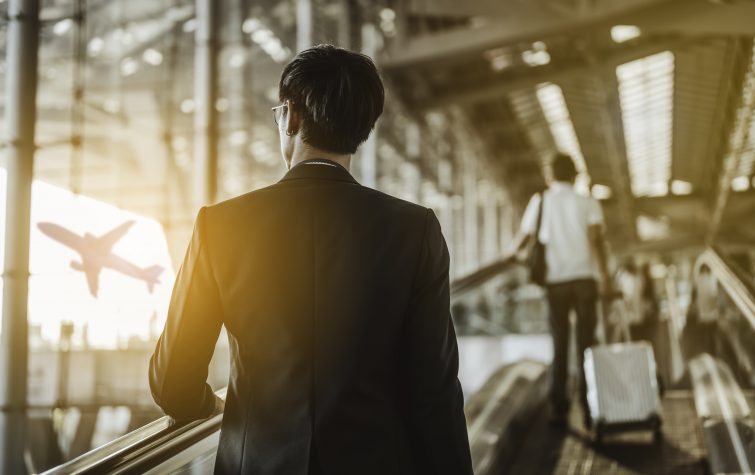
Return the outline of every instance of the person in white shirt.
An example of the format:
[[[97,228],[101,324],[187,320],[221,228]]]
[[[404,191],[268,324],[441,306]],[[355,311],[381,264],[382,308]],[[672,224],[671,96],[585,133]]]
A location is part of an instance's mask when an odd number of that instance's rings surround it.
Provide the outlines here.
[[[717,328],[717,322],[719,315],[719,302],[718,283],[707,264],[701,264],[696,273],[694,295],[694,304],[697,308],[698,328],[701,346],[702,351],[715,355],[715,343]]]
[[[625,312],[616,316],[626,321],[614,321],[616,333],[621,333],[621,325],[628,325],[632,341],[647,341],[653,345],[658,316],[658,304],[653,281],[647,262],[639,268],[630,260],[625,264],[623,269],[617,274],[616,279],[618,289],[621,293]],[[615,336],[612,341],[621,341],[620,337]]]
[[[624,312],[619,317],[626,320],[610,322],[615,326],[616,333],[620,333],[621,326],[627,324],[630,328],[640,325],[643,321],[642,304],[642,282],[638,271],[633,261],[628,261],[618,273],[616,277],[617,288],[621,293],[624,308]],[[612,341],[620,341],[620,337],[613,336]],[[636,337],[635,332],[631,331],[632,336]]]
[[[611,293],[611,284],[607,263],[604,238],[604,220],[602,210],[598,202],[592,198],[578,194],[573,187],[578,172],[570,156],[557,153],[551,164],[553,180],[546,192],[532,196],[523,216],[519,240],[515,247],[515,253],[519,253],[533,241],[536,232],[541,199],[543,199],[542,216],[538,238],[545,247],[546,274],[545,280],[554,350],[554,358],[551,370],[550,397],[552,408],[552,424],[563,428],[566,424],[566,417],[570,403],[567,386],[569,327],[569,314],[572,309],[577,313],[577,353],[581,384],[580,394],[586,428],[591,426],[587,402],[582,360],[585,349],[594,344],[599,290],[607,294]]]

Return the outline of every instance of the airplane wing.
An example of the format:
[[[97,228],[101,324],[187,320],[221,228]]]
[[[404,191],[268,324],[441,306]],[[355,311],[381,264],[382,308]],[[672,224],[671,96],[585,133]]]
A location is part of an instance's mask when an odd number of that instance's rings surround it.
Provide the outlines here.
[[[98,289],[98,281],[99,273],[100,269],[85,268],[84,267],[84,271],[86,275],[87,283],[91,294],[95,297],[97,297]]]
[[[128,231],[130,227],[134,224],[134,220],[130,220],[123,223],[107,233],[98,238],[98,243],[102,246],[101,250],[105,252],[109,252],[117,241],[119,241]]]
[[[51,238],[77,251],[81,252],[83,245],[83,238],[78,235],[59,225],[48,222],[39,222],[37,225],[38,229]]]

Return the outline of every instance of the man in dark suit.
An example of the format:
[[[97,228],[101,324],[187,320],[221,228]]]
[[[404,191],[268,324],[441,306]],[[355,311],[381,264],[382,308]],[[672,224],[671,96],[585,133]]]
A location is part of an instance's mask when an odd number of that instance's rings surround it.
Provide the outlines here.
[[[205,418],[221,405],[206,382],[207,368],[222,325],[226,327],[230,342],[232,365],[216,462],[216,473],[365,475],[408,474],[472,474],[461,388],[457,379],[458,357],[456,338],[449,310],[449,254],[437,219],[431,210],[359,185],[348,171],[352,153],[367,139],[384,106],[383,85],[373,63],[368,57],[326,45],[303,51],[284,69],[279,88],[281,105],[273,109],[288,173],[276,184],[200,210],[188,251],[175,283],[167,323],[151,361],[149,378],[154,398],[166,413],[178,419]]]

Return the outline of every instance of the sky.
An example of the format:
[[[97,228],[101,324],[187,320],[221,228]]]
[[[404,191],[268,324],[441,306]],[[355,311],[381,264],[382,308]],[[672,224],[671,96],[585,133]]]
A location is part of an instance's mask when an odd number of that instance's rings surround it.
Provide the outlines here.
[[[82,344],[83,328],[87,325],[88,341],[92,347],[117,348],[134,336],[146,339],[153,333],[162,329],[175,276],[162,226],[155,220],[120,209],[114,206],[85,196],[75,195],[66,189],[35,180],[32,189],[30,255],[29,324],[39,324],[42,338],[54,343],[58,340],[61,321],[71,321],[75,326],[73,344]],[[128,232],[112,249],[113,253],[141,267],[158,264],[165,269],[160,277],[160,282],[150,294],[145,283],[104,267],[100,273],[98,298],[93,297],[88,290],[85,275],[71,267],[71,262],[80,260],[78,253],[44,234],[37,227],[38,222],[51,222],[62,226],[79,235],[87,232],[97,236],[103,235],[128,219],[136,221]],[[4,260],[6,197],[6,171],[0,168],[0,250],[0,265]]]

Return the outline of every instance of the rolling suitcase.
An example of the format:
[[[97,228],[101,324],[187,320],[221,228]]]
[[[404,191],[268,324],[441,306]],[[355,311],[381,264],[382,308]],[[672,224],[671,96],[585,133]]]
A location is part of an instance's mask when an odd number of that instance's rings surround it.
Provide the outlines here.
[[[620,312],[620,319],[623,323],[624,343],[605,344],[605,331],[601,337],[601,343],[585,350],[584,365],[588,405],[595,434],[596,441],[601,442],[604,434],[612,432],[628,430],[645,429],[652,430],[656,439],[660,438],[661,432],[662,413],[656,367],[652,346],[646,342],[631,342],[628,326],[621,303],[614,303],[614,310]],[[601,317],[605,321],[605,312],[601,312]]]

